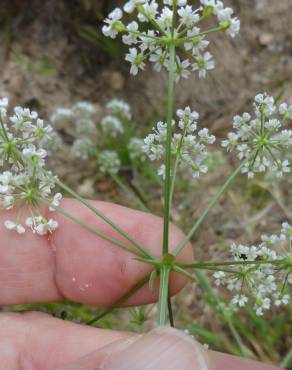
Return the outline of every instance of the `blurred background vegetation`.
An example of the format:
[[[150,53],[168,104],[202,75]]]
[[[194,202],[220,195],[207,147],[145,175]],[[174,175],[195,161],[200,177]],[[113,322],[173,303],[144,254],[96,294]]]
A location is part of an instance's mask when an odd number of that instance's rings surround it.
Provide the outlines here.
[[[9,96],[11,103],[25,105],[37,110],[46,120],[59,107],[67,107],[79,101],[86,100],[94,103],[102,114],[106,102],[113,98],[120,98],[128,102],[134,111],[133,130],[136,136],[141,137],[151,129],[157,119],[163,119],[165,115],[166,89],[166,76],[156,74],[149,69],[136,78],[130,77],[127,66],[123,59],[125,48],[119,41],[104,38],[100,31],[103,18],[116,5],[124,1],[92,0],[0,0],[0,96]],[[250,109],[251,100],[255,93],[266,91],[281,100],[292,101],[292,0],[231,0],[225,2],[233,5],[242,22],[241,36],[233,41],[221,35],[214,36],[212,50],[218,66],[204,82],[195,76],[177,86],[176,107],[188,105],[202,114],[200,122],[220,138],[230,129],[233,115]],[[211,285],[208,276],[198,275],[196,284],[188,287],[174,299],[176,326],[187,330],[212,348],[282,365],[285,369],[292,369],[292,306],[273,312],[262,318],[256,317],[250,307],[234,314],[225,309]],[[246,187],[245,179],[240,177],[214,210],[193,241],[195,260],[215,258],[222,260],[226,254],[226,248],[229,242],[255,243],[259,241],[261,233],[277,231],[283,221],[292,219],[291,210],[291,178],[281,183],[257,178]],[[187,230],[227,175],[233,165],[230,159],[218,154],[219,146],[215,149],[210,173],[200,181],[190,183],[188,179],[180,179],[171,217],[183,230]],[[130,206],[137,206],[131,197],[125,197],[108,176],[91,174],[95,164],[78,162],[68,155],[57,152],[51,165],[57,173],[84,196],[111,201]],[[97,326],[142,331],[154,326],[155,305],[129,310],[115,310],[93,324]],[[78,322],[87,322],[104,311],[91,307],[86,307],[68,302],[26,306],[16,306],[16,310],[41,309],[61,318]],[[140,180],[147,192],[147,197],[143,199],[150,210],[157,214],[161,214],[161,190],[157,188],[157,180],[142,171]],[[122,173],[123,181],[133,187],[133,174],[127,170]]]

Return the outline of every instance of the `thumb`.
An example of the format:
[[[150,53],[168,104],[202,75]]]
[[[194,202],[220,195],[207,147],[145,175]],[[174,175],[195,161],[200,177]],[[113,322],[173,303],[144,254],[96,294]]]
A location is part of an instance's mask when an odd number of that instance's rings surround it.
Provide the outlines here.
[[[160,370],[164,369],[173,370],[215,370],[210,361],[204,348],[188,336],[181,332],[171,328],[159,328],[139,338],[128,347],[111,358],[108,358],[104,365],[103,370]]]
[[[156,329],[142,336],[136,336],[126,342],[108,346],[103,349],[103,354],[92,354],[75,364],[62,369],[64,370],[119,370],[161,370],[165,369],[172,370],[216,370],[209,357],[207,352],[201,345],[185,334],[175,329],[165,327]]]

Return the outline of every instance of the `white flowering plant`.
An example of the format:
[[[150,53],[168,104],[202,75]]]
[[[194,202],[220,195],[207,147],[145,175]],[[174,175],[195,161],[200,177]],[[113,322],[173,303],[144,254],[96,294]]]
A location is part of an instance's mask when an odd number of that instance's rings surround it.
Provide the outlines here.
[[[121,304],[148,282],[150,289],[156,279],[160,281],[157,325],[165,325],[172,320],[172,309],[169,291],[169,279],[173,271],[193,281],[195,277],[192,271],[211,271],[214,275],[214,286],[222,286],[234,293],[231,302],[231,306],[243,307],[251,301],[257,315],[262,316],[270,307],[290,304],[292,273],[292,225],[285,221],[277,235],[263,235],[259,244],[250,246],[230,244],[230,258],[224,261],[212,261],[183,264],[177,258],[198,230],[212,209],[237,176],[247,174],[247,181],[255,176],[270,172],[279,178],[290,172],[289,160],[292,144],[292,132],[288,126],[292,119],[292,105],[285,103],[277,104],[274,98],[265,94],[258,94],[254,100],[254,112],[234,117],[233,130],[221,144],[229,152],[236,152],[239,163],[182,240],[171,254],[169,250],[170,240],[170,215],[178,171],[187,172],[195,179],[208,171],[209,146],[215,143],[216,138],[207,128],[199,126],[199,113],[188,107],[174,110],[176,84],[183,78],[189,77],[192,72],[198,73],[199,77],[205,77],[208,71],[216,66],[211,54],[207,49],[209,45],[208,34],[215,32],[223,32],[233,39],[241,29],[239,19],[233,16],[233,10],[218,0],[202,0],[197,10],[185,0],[131,0],[126,2],[123,9],[117,8],[106,18],[102,33],[114,39],[121,33],[123,42],[130,47],[126,59],[130,64],[130,73],[134,75],[145,69],[147,62],[151,62],[158,73],[164,68],[168,73],[168,97],[166,122],[159,121],[143,142],[135,137],[129,144],[134,159],[145,160],[146,156],[152,161],[159,161],[158,173],[163,184],[163,240],[160,257],[154,256],[140,243],[46,169],[46,142],[53,133],[51,127],[44,125],[35,112],[16,107],[12,116],[8,118],[7,108],[8,100],[4,98],[0,102],[0,158],[3,171],[0,176],[0,191],[3,210],[17,207],[19,214],[16,220],[6,220],[5,227],[22,235],[28,229],[41,235],[52,233],[59,226],[54,219],[47,216],[44,205],[62,214],[97,235],[132,253],[134,259],[152,266],[152,273],[139,282],[123,297],[115,305]],[[100,170],[115,174],[120,164],[118,155],[107,148],[100,153],[93,139],[96,126],[92,119],[95,113],[94,106],[83,102],[69,110],[61,109],[51,118],[55,125],[58,120],[72,121],[72,114],[76,117],[78,137],[73,145],[73,151],[80,157],[85,158],[93,153],[99,160]],[[116,240],[64,211],[60,208],[61,192],[54,193],[55,187],[77,199],[125,238],[123,242]],[[123,103],[115,101],[107,105],[112,114],[101,119],[100,132],[107,137],[115,138],[123,134],[124,127],[121,122],[121,113],[128,120],[132,119],[130,109]],[[137,13],[137,19],[127,25],[123,24],[123,11],[130,14]],[[20,223],[22,208],[27,206],[31,214],[24,224]],[[204,21],[214,16],[218,26],[209,29],[204,27]],[[140,26],[147,23],[147,31],[141,31],[146,28]]]
[[[96,159],[98,165],[98,169],[103,173],[116,174],[120,171],[121,167],[129,165],[138,167],[145,159],[142,149],[143,140],[133,136],[133,127],[131,107],[124,101],[117,99],[112,99],[106,105],[106,113],[100,117],[100,110],[93,103],[82,101],[75,104],[69,108],[59,108],[52,114],[50,119],[52,127],[57,131],[64,131],[72,138],[71,151],[74,157],[85,161],[89,159]],[[64,141],[60,136],[61,144],[64,145]]]
[[[51,115],[50,120],[51,125],[54,129],[55,142],[50,141],[49,149],[58,145],[58,149],[70,150],[73,157],[83,162],[90,161],[95,163],[92,173],[93,176],[107,174],[116,184],[116,185],[128,194],[130,200],[132,201],[143,210],[148,210],[143,198],[141,190],[141,185],[137,175],[143,172],[151,172],[152,177],[156,175],[154,169],[149,165],[145,161],[147,157],[143,150],[144,140],[134,135],[134,126],[131,107],[125,101],[118,99],[113,99],[108,102],[104,108],[87,101],[79,101],[69,108],[59,108]],[[123,180],[119,173],[131,173],[131,189]],[[65,133],[66,141],[62,137],[61,132]]]

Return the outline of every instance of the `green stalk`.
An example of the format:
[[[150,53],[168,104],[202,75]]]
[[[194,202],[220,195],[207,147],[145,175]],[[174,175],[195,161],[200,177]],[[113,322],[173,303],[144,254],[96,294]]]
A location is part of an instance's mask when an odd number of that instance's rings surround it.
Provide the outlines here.
[[[147,207],[148,199],[147,201],[147,196],[144,191],[139,180],[133,179],[131,182],[132,190],[136,197],[140,199],[140,200],[144,205],[144,206],[147,210],[147,212],[151,212],[148,206]]]
[[[280,365],[282,369],[286,369],[288,370],[292,368],[292,349],[290,349],[288,353],[285,356]]]
[[[163,254],[167,254],[169,245],[169,230],[170,208],[171,182],[171,154],[172,132],[172,125],[174,105],[174,95],[175,73],[175,45],[171,44],[169,47],[169,52],[170,56],[169,67],[168,93],[168,98],[167,121],[167,129],[166,152],[166,162],[165,164],[166,168],[164,190],[164,217],[163,240]]]
[[[115,182],[121,189],[124,193],[126,193],[129,197],[133,199],[134,197],[134,200],[144,212],[149,212],[149,211],[145,205],[141,200],[141,199],[136,196],[133,192],[118,176],[114,174],[110,173],[110,175]]]
[[[172,306],[171,299],[171,297],[168,291],[168,311],[169,319],[171,327],[175,327],[174,318]]]
[[[143,245],[137,241],[132,237],[125,231],[117,225],[114,223],[107,217],[97,209],[91,205],[88,201],[83,198],[77,193],[73,190],[67,186],[61,181],[53,176],[48,174],[48,176],[52,178],[58,186],[64,190],[76,199],[78,200],[89,209],[96,215],[108,224],[114,229],[122,235],[129,241],[139,249],[144,255],[152,259],[151,255]]]
[[[175,186],[177,173],[179,160],[179,156],[181,151],[185,136],[186,136],[186,130],[184,130],[184,131],[179,144],[176,155],[175,156],[175,161],[173,170],[171,186],[170,195],[170,208],[171,210],[173,199]]]
[[[2,121],[2,117],[0,114],[0,122],[3,133],[4,136],[7,142],[8,142],[10,141],[7,134],[4,124],[3,119]]]
[[[180,253],[190,240],[203,222],[211,210],[223,194],[240,172],[245,163],[244,161],[235,171],[234,171],[224,184],[219,190],[213,197],[209,203],[207,207],[199,218],[195,223],[187,235],[176,248],[174,252],[174,256],[176,256]]]
[[[171,268],[171,266],[162,266],[162,267],[160,271],[160,288],[159,295],[158,314],[159,312],[158,321],[158,326],[162,326],[166,325],[167,321],[168,300],[169,290],[169,280]]]
[[[249,265],[256,265],[256,266],[264,264],[268,264],[279,265],[285,263],[285,259],[279,259],[281,260],[265,261],[260,261],[262,260],[256,261],[240,261],[220,262],[209,262],[203,263],[183,264],[178,264],[179,267],[186,269],[191,269],[189,268],[198,269],[207,269],[211,267],[219,267],[228,266]]]
[[[196,36],[191,37],[179,38],[179,43],[180,45],[186,43],[184,42],[189,42],[197,39],[202,36],[205,36],[211,33],[218,32],[218,31],[222,31],[222,27],[220,26],[202,32],[197,34]]]
[[[174,37],[174,32],[176,27],[177,19],[177,0],[173,0],[173,12],[172,27],[172,37]]]
[[[227,323],[230,330],[237,344],[240,356],[245,357],[248,355],[241,337],[238,332],[233,323],[231,319],[227,318]]]
[[[198,281],[197,280],[192,274],[180,267],[176,265],[174,268],[174,271],[184,276],[188,279],[194,282]]]

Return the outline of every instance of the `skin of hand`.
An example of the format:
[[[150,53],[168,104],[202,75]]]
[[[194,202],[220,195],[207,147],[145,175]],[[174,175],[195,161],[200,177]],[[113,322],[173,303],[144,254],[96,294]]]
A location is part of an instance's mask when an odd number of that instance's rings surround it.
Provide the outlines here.
[[[144,335],[98,329],[56,319],[42,313],[31,313],[19,314],[1,312],[0,317],[0,369],[13,370],[147,370],[278,370],[276,367],[205,350],[202,346],[185,334],[177,330],[169,328],[158,328]],[[67,299],[78,302],[104,307],[109,307],[131,288],[136,283],[151,271],[151,267],[135,260],[132,254],[102,239],[60,215],[53,214],[60,226],[56,232],[48,237],[41,237],[29,232],[20,236],[4,228],[3,223],[5,219],[15,219],[15,210],[0,213],[0,305],[5,305],[55,301]],[[152,215],[103,202],[92,202],[97,208],[141,243],[155,256],[159,256],[162,242],[162,220]],[[108,235],[126,243],[125,238],[83,206],[73,200],[67,199],[62,202],[62,208]],[[126,305],[137,305],[156,302],[158,293],[158,285],[151,292],[146,284],[143,288],[129,299]],[[183,237],[183,233],[172,225],[170,231],[170,253]],[[175,295],[187,282],[180,276],[174,274],[171,277],[171,293]],[[179,257],[180,261],[188,262],[192,260],[192,252],[190,244]]]

